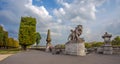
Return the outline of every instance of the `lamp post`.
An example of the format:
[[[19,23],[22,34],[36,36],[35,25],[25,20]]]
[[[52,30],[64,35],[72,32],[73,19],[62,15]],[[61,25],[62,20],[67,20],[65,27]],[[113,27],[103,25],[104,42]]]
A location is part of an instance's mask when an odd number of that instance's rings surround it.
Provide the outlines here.
[[[107,33],[106,31],[105,33],[102,37],[104,40],[103,53],[104,54],[112,54],[113,50],[111,43],[109,42],[111,42],[110,38],[111,40],[112,35]]]
[[[102,37],[104,40],[105,44],[103,45],[107,46],[111,46],[110,40],[111,42],[110,38],[111,40],[112,35],[107,33],[106,31],[105,33]]]

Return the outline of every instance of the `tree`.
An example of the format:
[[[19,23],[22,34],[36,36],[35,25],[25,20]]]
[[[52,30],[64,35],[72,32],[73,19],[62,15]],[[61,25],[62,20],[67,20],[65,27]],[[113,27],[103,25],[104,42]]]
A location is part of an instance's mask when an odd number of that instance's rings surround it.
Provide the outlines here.
[[[4,31],[3,42],[4,42],[3,45],[4,48],[7,48],[8,38],[8,32],[6,31]]]
[[[13,43],[14,45],[13,46],[14,48],[18,48],[19,46],[19,44],[17,40],[14,40]]]
[[[24,50],[28,49],[27,48],[27,46],[29,46],[35,43],[36,39],[36,19],[31,17],[21,17],[21,21],[19,31],[19,38],[18,36],[19,40],[19,43]]]
[[[85,47],[87,48],[91,48],[92,47],[91,43],[85,43]]]
[[[14,44],[13,43],[14,39],[12,38],[8,38],[8,41],[7,46],[10,48],[12,48]]]
[[[4,46],[3,45],[3,41],[4,35],[3,28],[4,27],[0,26],[0,47]]]
[[[55,48],[60,49],[65,49],[65,44],[57,44],[55,47]]]
[[[19,44],[14,42],[15,40],[12,38],[8,38],[8,32],[4,30],[2,26],[0,26],[0,47],[5,48],[9,48],[7,47],[11,48],[15,47],[16,44]]]
[[[92,45],[92,47],[99,47],[103,45],[103,42],[93,42]]]
[[[37,32],[36,35],[36,48],[40,42],[41,38],[41,36],[39,32]]]
[[[5,32],[2,26],[0,26],[0,47],[4,47],[5,49],[7,42],[8,36],[8,32],[6,30]]]
[[[85,47],[87,48],[98,47],[102,46],[104,43],[102,42],[93,42],[89,43],[85,43]]]
[[[112,43],[111,41],[112,45],[116,45],[119,46],[120,44],[120,36],[116,36],[112,41]]]

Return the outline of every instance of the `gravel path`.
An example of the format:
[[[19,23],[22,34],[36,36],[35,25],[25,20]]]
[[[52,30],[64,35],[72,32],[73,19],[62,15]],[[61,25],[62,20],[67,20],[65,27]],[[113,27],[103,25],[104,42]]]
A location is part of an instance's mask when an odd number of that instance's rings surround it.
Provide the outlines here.
[[[50,53],[48,53],[40,51],[30,50],[32,51],[25,52],[21,52],[11,56],[0,62],[0,64],[120,64],[120,55],[107,55],[93,54],[88,54],[88,55],[83,57],[79,56],[62,55],[53,55]]]

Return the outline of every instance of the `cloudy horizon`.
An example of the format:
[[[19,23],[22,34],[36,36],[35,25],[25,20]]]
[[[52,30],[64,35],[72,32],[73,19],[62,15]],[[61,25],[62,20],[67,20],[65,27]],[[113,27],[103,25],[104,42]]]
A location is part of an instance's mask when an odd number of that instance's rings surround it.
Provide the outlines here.
[[[75,28],[78,24],[83,25],[83,32],[81,36],[80,37],[84,38],[86,42],[98,41],[102,41],[104,40],[100,37],[106,32],[107,32],[113,35],[113,37],[118,36],[116,35],[120,36],[120,29],[119,31],[120,23],[120,0],[0,0],[0,25],[2,25],[5,29],[5,30],[9,32],[9,36],[14,38],[17,39],[18,37],[19,26],[20,20],[22,16],[30,16],[36,18],[37,22],[37,33],[38,31],[41,35],[42,36],[41,45],[45,45],[46,44],[47,30],[49,29],[51,30],[52,44],[63,44],[66,42],[67,42],[68,35],[70,34],[70,30]]]

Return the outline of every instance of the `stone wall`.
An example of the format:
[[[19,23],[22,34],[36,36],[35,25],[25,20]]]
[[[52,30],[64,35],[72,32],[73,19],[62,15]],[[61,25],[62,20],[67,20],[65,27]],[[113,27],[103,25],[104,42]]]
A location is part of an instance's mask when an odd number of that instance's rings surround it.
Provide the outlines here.
[[[120,46],[112,46],[112,54],[119,54],[120,56]],[[97,49],[97,53],[102,53],[103,55],[103,46],[98,48]]]
[[[120,54],[120,46],[113,46],[113,54]]]

